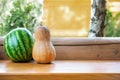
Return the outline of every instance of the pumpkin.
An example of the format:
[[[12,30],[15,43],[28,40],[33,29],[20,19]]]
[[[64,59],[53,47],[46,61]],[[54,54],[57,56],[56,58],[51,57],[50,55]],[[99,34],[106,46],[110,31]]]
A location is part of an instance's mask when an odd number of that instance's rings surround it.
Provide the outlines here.
[[[54,47],[51,41],[50,40],[50,32],[48,28],[44,26],[38,26],[40,27],[36,27],[34,31],[35,43],[34,43],[32,55],[34,60],[38,63],[50,63],[54,60],[56,56],[56,52]]]

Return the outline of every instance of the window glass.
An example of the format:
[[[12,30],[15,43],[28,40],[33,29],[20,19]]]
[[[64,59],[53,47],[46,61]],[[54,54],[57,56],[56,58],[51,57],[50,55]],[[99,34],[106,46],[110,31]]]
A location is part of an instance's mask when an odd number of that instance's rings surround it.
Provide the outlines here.
[[[38,22],[42,20],[43,24],[49,27],[52,37],[87,37],[88,35],[89,26],[90,22],[90,16],[91,0],[36,0],[36,1],[32,0],[0,0],[0,36],[2,36],[6,34],[12,29],[16,28],[19,21],[21,22],[21,21],[25,24],[23,25],[20,22],[20,25],[25,26],[25,27],[30,26],[28,27],[31,32],[33,32],[34,26],[36,26],[38,25],[34,22],[36,21],[35,17],[37,18]],[[108,19],[106,23],[107,23],[105,31],[105,36],[108,37],[120,37],[120,0],[107,0],[107,19]],[[23,15],[20,17],[16,18],[18,19],[18,22],[15,23],[14,21],[17,21],[16,19],[14,20],[18,15],[14,15],[13,5],[12,5],[15,1],[19,1],[16,6],[15,8],[17,11],[18,4],[20,1],[21,10],[24,10],[25,7],[28,6],[30,12],[27,12],[28,15],[25,14],[25,16]],[[37,4],[37,1],[39,2],[44,4],[43,7],[43,12],[42,19],[38,17],[41,17],[41,10],[40,5]],[[31,4],[26,5],[24,2],[28,3],[29,2],[35,3],[32,6],[32,7],[36,6],[37,8],[38,9],[34,10],[30,8],[31,6]],[[19,16],[21,16],[21,14],[25,12],[24,11],[22,12],[15,11],[15,13],[21,13]],[[27,17],[28,18],[23,18],[22,16]],[[30,22],[29,19],[32,19]],[[15,25],[14,27],[11,25]],[[38,12],[35,12],[36,10]],[[22,18],[24,19],[22,20],[21,18]],[[10,24],[8,23],[11,22]],[[32,12],[33,10],[34,12]],[[12,18],[11,16],[12,14]],[[18,9],[19,11],[19,8]]]
[[[87,37],[88,35],[89,26],[90,20],[90,16],[91,0],[44,0],[44,6],[43,23],[46,25],[50,28],[52,36],[57,37]],[[120,0],[106,0],[107,2],[107,9],[110,13],[106,14],[108,15],[112,15],[113,16],[108,16],[109,20],[107,22],[108,24],[106,29],[105,30],[105,36],[108,37],[115,37],[120,36],[119,31],[120,33],[120,17],[118,18],[114,17],[118,15],[116,14],[120,12]],[[119,17],[120,15],[119,13]],[[114,18],[116,19],[113,19]]]
[[[56,37],[60,36],[58,37],[83,37],[87,36],[88,32],[88,29],[90,17],[90,0],[44,0],[44,9],[43,20],[44,24],[48,26],[50,28],[52,36]]]

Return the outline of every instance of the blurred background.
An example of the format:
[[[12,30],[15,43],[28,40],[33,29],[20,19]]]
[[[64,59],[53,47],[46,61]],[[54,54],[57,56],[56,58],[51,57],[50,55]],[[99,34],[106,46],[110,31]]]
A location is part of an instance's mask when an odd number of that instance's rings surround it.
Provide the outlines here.
[[[44,9],[43,20],[44,24],[48,26],[51,30],[51,32],[52,36],[67,37],[86,37],[88,36],[88,32],[90,20],[90,16],[91,0],[44,0]],[[111,37],[120,36],[120,6],[120,0],[107,0],[107,19],[106,23],[107,25],[105,31],[105,36]],[[119,30],[117,30],[118,28]]]
[[[33,31],[33,26],[38,26],[37,25],[37,20],[40,21],[41,18],[43,24],[49,27],[49,28],[51,32],[52,37],[86,37],[88,36],[88,32],[90,20],[90,14],[91,4],[91,0],[43,0],[38,0],[38,2],[43,3],[42,6],[42,8],[39,4],[36,8],[37,8],[37,10],[35,10],[40,12],[36,14],[36,12],[32,12],[32,9],[28,9],[28,15],[29,13],[33,16],[28,17],[28,20],[31,19],[30,24],[27,24],[28,22],[25,23],[26,27],[28,26],[29,29],[32,33]],[[107,37],[119,37],[120,35],[120,0],[107,0],[107,8],[106,23],[106,27],[104,31],[104,36]],[[16,27],[16,24],[15,27],[6,28],[4,27],[8,26],[10,19],[12,19],[14,23],[13,17],[9,19],[8,16],[5,18],[3,19],[0,17],[0,22],[2,22],[0,28],[0,35],[2,36],[6,34],[12,29]],[[10,5],[10,2],[8,1],[13,1],[11,0],[6,0],[6,2],[5,4],[5,0],[0,0],[0,15],[5,16],[9,13],[5,14],[5,13],[6,11],[11,11],[9,7],[8,6],[6,7],[5,5]],[[21,20],[24,21],[24,22],[20,24],[19,25],[23,26],[25,25],[20,25],[23,24],[27,20]],[[23,2],[19,2],[20,5],[25,3],[23,3]],[[10,15],[15,15],[11,13],[10,13]],[[29,0],[27,1],[31,1],[33,0]],[[13,9],[13,13],[15,13],[14,11]],[[37,19],[36,19],[36,15],[37,15]],[[30,26],[32,27],[29,28],[29,26]],[[34,4],[37,5],[37,3]],[[30,7],[29,4],[28,7]],[[42,9],[41,10],[41,11],[38,10]],[[40,16],[42,17],[38,18]],[[34,0],[32,1],[35,2]],[[13,6],[16,7],[18,6]],[[3,10],[1,9],[4,8]],[[19,21],[21,22],[20,19]],[[2,14],[3,12],[4,14]],[[13,0],[14,1],[16,0]],[[17,14],[17,11],[16,12]],[[21,13],[22,15],[22,12]],[[25,16],[26,18],[26,15]],[[6,19],[7,18],[7,21]],[[8,24],[5,24],[6,23]],[[35,24],[36,22],[36,25]]]

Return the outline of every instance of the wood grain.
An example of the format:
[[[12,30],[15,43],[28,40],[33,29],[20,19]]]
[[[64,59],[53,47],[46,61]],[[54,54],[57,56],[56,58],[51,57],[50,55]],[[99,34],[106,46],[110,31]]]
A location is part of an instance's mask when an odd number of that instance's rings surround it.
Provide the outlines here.
[[[60,46],[61,45],[66,46],[64,45],[69,46],[70,44],[70,46],[74,45],[72,46],[78,46],[76,45],[80,46],[81,44],[81,46],[86,45],[95,45],[99,44],[101,45],[104,44],[102,45],[109,44],[120,44],[120,38],[116,37],[112,38],[113,37],[106,38],[108,37],[98,37],[94,38],[52,38],[52,41],[55,46]]]
[[[86,46],[88,45],[84,46],[55,46],[57,56],[56,54],[56,60],[120,60],[120,44],[112,44],[110,45],[92,45]],[[4,52],[3,47],[4,46],[0,46],[0,51],[1,51],[0,55],[0,59],[8,59]]]
[[[52,41],[55,47],[56,51],[56,60],[120,60],[120,38],[89,38],[91,39],[87,38],[61,38],[62,39],[58,38],[52,38]],[[8,59],[6,55],[5,54],[3,47],[4,46],[0,46],[0,59]],[[3,40],[2,38],[1,40]]]
[[[4,38],[5,37],[0,37],[0,46],[3,46]]]
[[[92,45],[86,46],[88,45],[84,46],[55,46],[56,51],[57,55],[56,59],[61,60],[68,60],[66,59],[71,60],[120,60],[120,44],[112,44],[110,45]]]
[[[120,78],[120,61],[118,60],[114,61],[110,61],[106,60],[102,61],[98,60],[99,61],[93,60],[88,60],[84,61],[76,60],[67,60],[55,61],[51,64],[37,64],[36,62],[22,63],[14,63],[8,60],[0,60],[0,80],[32,80],[40,80],[38,79],[45,80],[77,80],[119,80]]]
[[[96,38],[53,38],[51,39],[53,44],[56,46],[65,45],[63,46],[67,45],[65,46],[72,45],[86,45],[93,44],[91,45],[96,44],[120,44],[120,38],[116,37],[112,38],[112,37],[107,38],[105,37],[98,37]],[[4,37],[3,37],[1,38],[0,39],[0,45],[3,45]]]
[[[120,80],[120,74],[55,74],[45,75],[41,75],[37,74],[39,75],[26,75],[28,76],[24,75],[0,75],[0,79],[3,80]]]
[[[8,59],[8,58],[5,53],[4,50],[3,46],[0,46],[0,60],[4,60]]]

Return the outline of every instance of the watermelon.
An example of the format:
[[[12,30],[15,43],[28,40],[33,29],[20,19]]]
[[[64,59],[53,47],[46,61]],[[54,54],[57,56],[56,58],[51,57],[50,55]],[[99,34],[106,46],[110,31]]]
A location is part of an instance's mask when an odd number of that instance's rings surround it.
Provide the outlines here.
[[[10,59],[14,62],[23,62],[30,61],[32,58],[32,51],[34,40],[32,34],[25,28],[18,28],[11,30],[6,36],[4,42],[4,48],[5,52],[9,59]]]

